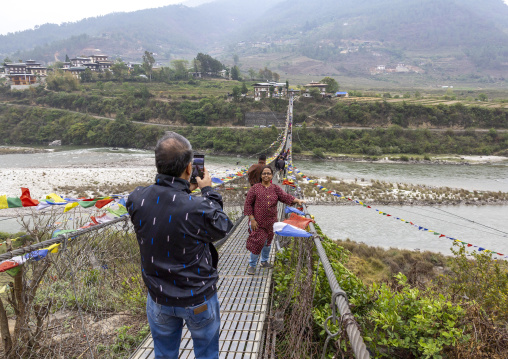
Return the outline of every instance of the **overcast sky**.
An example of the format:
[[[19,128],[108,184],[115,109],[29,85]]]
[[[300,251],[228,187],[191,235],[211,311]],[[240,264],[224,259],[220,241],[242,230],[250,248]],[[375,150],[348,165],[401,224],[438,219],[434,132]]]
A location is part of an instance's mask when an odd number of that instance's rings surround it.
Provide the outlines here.
[[[53,0],[49,1],[33,0],[26,0],[19,2],[11,0],[3,0],[0,6],[0,34],[4,34],[33,28],[34,26],[49,23],[75,22],[84,18],[97,16],[115,12],[128,12],[143,9],[160,7],[172,4],[185,3],[188,0],[144,0],[140,1],[100,0],[95,0],[79,1],[75,2],[67,0]]]
[[[193,3],[208,2],[203,0],[145,0],[141,1],[109,0],[88,0],[84,2],[76,2],[60,0],[43,1],[39,0],[25,0],[21,2],[10,0],[3,0],[0,6],[0,34],[4,34],[33,28],[34,26],[49,23],[75,22],[84,18],[97,16],[115,12],[128,12],[143,9],[160,7],[172,4],[185,3]],[[503,1],[508,4],[508,0]]]

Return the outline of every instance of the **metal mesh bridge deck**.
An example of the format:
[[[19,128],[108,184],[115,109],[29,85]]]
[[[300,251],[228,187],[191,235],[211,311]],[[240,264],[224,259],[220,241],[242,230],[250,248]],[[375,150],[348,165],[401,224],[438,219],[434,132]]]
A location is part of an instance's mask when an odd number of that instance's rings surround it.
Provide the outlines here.
[[[271,283],[271,269],[265,269],[258,265],[255,275],[249,275],[245,272],[248,266],[249,254],[245,247],[247,236],[248,220],[246,216],[219,250],[219,260],[218,269],[219,273],[218,290],[218,295],[221,311],[221,320],[219,346],[219,358],[257,358],[260,351],[263,337],[263,329],[269,305],[269,295]],[[193,345],[190,333],[184,325],[179,358],[194,358]],[[150,335],[130,358],[133,359],[147,359],[154,358],[153,341]],[[272,247],[272,257],[274,252]]]

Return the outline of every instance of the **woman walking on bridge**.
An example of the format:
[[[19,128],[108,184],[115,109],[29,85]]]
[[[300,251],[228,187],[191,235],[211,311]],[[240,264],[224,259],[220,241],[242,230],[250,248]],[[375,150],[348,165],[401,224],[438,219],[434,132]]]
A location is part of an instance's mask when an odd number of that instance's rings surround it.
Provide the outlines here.
[[[301,204],[305,202],[286,193],[277,185],[271,183],[273,176],[273,170],[270,166],[265,165],[261,173],[261,183],[258,183],[251,187],[247,195],[244,207],[245,215],[249,216],[250,228],[248,237],[246,247],[251,253],[247,274],[254,275],[259,256],[261,253],[261,266],[265,268],[272,268],[273,266],[268,263],[272,240],[274,235],[273,230],[273,225],[277,220],[277,205],[279,201],[290,205],[293,203]]]

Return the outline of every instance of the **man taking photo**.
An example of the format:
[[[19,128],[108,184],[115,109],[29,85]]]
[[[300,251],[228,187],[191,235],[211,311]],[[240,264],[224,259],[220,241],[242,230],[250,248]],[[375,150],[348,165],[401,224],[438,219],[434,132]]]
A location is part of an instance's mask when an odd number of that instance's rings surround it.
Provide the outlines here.
[[[223,210],[222,196],[211,189],[211,179],[206,168],[202,179],[196,176],[197,184],[189,184],[192,172],[193,152],[189,141],[182,136],[173,132],[167,132],[158,142],[155,149],[155,157],[157,170],[156,183],[147,187],[138,187],[129,195],[127,206],[137,237],[141,255],[142,277],[148,290],[147,303],[147,315],[154,345],[155,359],[167,359],[178,358],[183,325],[185,321],[193,339],[195,358],[200,359],[218,358],[219,344],[220,312],[216,286],[218,279],[217,267],[218,255],[213,242],[222,239],[231,229],[233,225]],[[190,196],[191,191],[200,187],[202,196]]]

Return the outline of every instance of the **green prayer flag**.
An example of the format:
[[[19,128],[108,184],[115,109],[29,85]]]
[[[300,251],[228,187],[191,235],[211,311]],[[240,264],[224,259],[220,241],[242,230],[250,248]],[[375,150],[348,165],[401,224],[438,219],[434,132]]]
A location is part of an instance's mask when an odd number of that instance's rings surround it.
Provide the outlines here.
[[[112,214],[119,217],[127,213],[127,209],[126,211],[125,207],[122,206],[115,210],[111,208],[107,208],[106,210]]]
[[[97,200],[92,200],[94,201],[82,201],[78,202],[80,206],[84,208],[88,208],[94,206],[97,202]]]
[[[20,198],[7,198],[8,206],[8,208],[15,208],[22,207],[22,203]]]
[[[15,267],[7,270],[4,272],[6,273],[13,277],[17,274],[18,274],[21,269],[21,265],[19,265]]]

